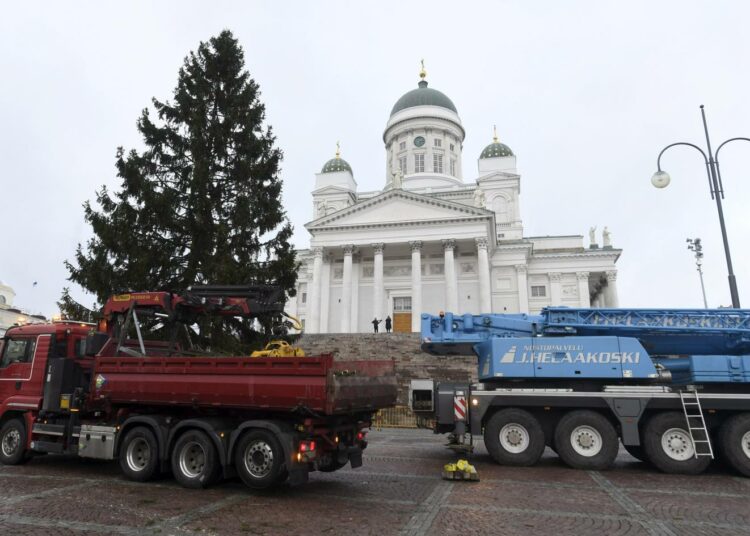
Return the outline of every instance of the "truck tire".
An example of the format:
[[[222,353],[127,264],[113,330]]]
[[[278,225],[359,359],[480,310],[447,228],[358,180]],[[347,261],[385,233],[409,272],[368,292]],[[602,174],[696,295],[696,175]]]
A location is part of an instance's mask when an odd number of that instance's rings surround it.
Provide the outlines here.
[[[613,426],[604,416],[597,412],[586,410],[578,410],[569,412],[562,417],[555,428],[555,444],[559,457],[572,468],[591,470],[602,470],[611,466],[617,455],[619,448],[619,439]]]
[[[278,440],[273,433],[265,430],[252,430],[241,437],[235,449],[235,468],[239,476],[248,487],[255,489],[266,489],[282,482],[287,474],[286,469],[284,452]]]
[[[650,418],[644,428],[641,442],[648,459],[656,468],[666,473],[695,475],[704,471],[712,461],[709,456],[694,457],[695,450],[688,431],[685,416],[679,412],[661,412]]]
[[[7,421],[0,429],[0,463],[7,465],[17,465],[23,463],[28,460],[25,447],[27,438],[25,425],[21,419],[14,418]]]
[[[741,413],[728,418],[719,429],[717,446],[723,459],[735,470],[745,476],[750,477],[750,413]]]
[[[546,446],[544,433],[540,424],[534,416],[526,411],[514,408],[508,408],[497,412],[489,419],[485,427],[484,438],[486,448],[494,460],[499,464],[517,466],[530,466],[536,464],[542,455]]]
[[[171,467],[175,478],[183,487],[197,489],[208,487],[218,479],[221,468],[219,456],[215,446],[211,439],[205,432],[198,430],[188,430],[181,435],[175,443],[171,455]]]
[[[157,475],[159,466],[158,445],[155,435],[148,427],[138,426],[128,431],[119,447],[119,461],[122,472],[129,480],[144,482],[152,479]]]

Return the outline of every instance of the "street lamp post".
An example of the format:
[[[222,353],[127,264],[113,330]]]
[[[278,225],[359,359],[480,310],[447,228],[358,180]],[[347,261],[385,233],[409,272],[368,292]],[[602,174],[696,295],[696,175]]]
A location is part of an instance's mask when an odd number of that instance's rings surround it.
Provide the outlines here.
[[[651,183],[658,188],[665,188],[671,181],[670,175],[661,169],[660,162],[663,153],[669,148],[680,145],[689,146],[696,149],[703,155],[707,170],[708,179],[711,198],[716,201],[728,272],[728,280],[733,308],[740,308],[740,303],[736,280],[733,269],[723,211],[722,201],[724,195],[718,159],[719,152],[724,145],[732,141],[741,140],[750,141],[750,138],[740,137],[731,138],[721,143],[714,153],[712,151],[703,104],[700,107],[706,140],[708,157],[701,147],[694,144],[685,142],[679,142],[668,145],[660,152],[657,161],[657,172],[652,176]]]
[[[708,308],[703,277],[702,266],[702,260],[703,256],[701,240],[700,238],[691,239],[690,238],[686,239],[688,249],[694,252],[696,267],[699,274],[704,305],[704,308]]]

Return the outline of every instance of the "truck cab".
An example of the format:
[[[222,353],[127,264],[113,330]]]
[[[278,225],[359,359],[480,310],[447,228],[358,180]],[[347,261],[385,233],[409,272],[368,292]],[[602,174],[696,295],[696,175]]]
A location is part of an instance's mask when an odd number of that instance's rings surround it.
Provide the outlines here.
[[[90,374],[93,360],[85,355],[85,343],[92,326],[88,324],[67,321],[47,324],[38,324],[12,327],[5,334],[0,345],[0,461],[6,462],[14,457],[15,451],[10,444],[18,440],[27,447],[30,442],[32,426],[43,406],[46,373],[49,360],[62,358],[76,361],[83,374]]]

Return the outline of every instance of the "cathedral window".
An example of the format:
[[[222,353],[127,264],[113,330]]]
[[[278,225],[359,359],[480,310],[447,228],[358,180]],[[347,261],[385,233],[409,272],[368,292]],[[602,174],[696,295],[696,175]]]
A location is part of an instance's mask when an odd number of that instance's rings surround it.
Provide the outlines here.
[[[455,149],[454,144],[450,144],[449,148],[451,149],[449,150],[453,152]]]
[[[546,297],[546,287],[543,285],[535,286],[537,285],[532,285],[531,288],[531,296],[534,297]]]
[[[405,297],[393,297],[393,308],[394,312],[410,312],[412,309],[412,305],[411,296]]]
[[[400,149],[402,151],[406,149],[406,143],[407,142],[403,141],[399,143],[399,151]]]
[[[434,147],[442,147],[442,140],[437,138],[435,139],[434,140]]]
[[[415,173],[423,173],[424,171],[424,154],[415,154]]]
[[[433,157],[433,171],[437,173],[443,173],[443,155],[439,154],[434,154]]]
[[[455,159],[451,159],[450,162],[450,175],[452,176],[456,176],[456,161]]]
[[[400,158],[399,159],[399,168],[403,175],[406,173],[407,161],[407,157],[405,156]]]

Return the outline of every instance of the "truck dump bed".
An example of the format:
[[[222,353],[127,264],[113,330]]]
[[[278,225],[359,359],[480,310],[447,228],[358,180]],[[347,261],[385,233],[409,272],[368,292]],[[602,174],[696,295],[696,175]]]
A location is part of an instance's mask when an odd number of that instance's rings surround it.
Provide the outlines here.
[[[283,357],[261,358],[237,357],[96,357],[91,385],[92,401],[114,404],[138,404],[201,407],[224,407],[248,410],[287,411],[304,408],[327,415],[376,410],[394,405],[397,397],[397,384],[392,360],[355,361],[334,361],[333,356],[329,354],[313,357]]]

